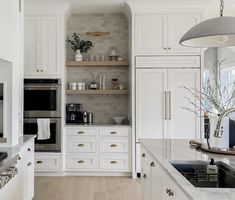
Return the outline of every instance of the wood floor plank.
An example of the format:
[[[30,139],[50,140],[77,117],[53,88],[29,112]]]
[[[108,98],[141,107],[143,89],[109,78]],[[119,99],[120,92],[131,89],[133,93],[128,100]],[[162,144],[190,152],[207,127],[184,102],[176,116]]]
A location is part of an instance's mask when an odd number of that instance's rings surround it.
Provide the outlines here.
[[[141,200],[141,191],[139,183],[135,180],[125,177],[35,177],[35,196],[33,200]]]

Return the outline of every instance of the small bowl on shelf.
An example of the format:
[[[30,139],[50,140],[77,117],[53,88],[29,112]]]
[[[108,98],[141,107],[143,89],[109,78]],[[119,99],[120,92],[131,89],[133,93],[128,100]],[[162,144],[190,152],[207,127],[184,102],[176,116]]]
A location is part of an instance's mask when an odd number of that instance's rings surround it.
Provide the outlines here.
[[[125,116],[116,116],[112,117],[112,118],[115,123],[115,124],[120,125],[121,125],[126,118]]]

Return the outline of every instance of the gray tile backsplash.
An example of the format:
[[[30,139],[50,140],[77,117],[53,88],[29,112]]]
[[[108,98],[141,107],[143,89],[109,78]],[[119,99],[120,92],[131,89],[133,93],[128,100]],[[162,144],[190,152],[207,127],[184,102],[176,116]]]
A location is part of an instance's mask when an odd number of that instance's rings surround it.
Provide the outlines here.
[[[126,17],[122,14],[82,14],[80,15],[72,15],[68,22],[68,35],[70,36],[75,32],[80,34],[85,39],[90,40],[96,44],[93,49],[89,50],[88,54],[97,55],[104,54],[108,56],[111,47],[116,47],[121,57],[128,58],[128,26]],[[67,95],[67,103],[83,103],[83,110],[94,113],[94,123],[108,123],[112,122],[112,117],[122,115],[128,117],[128,95]],[[89,82],[91,79],[91,71],[95,76],[101,73],[106,76],[106,88],[112,88],[112,78],[118,78],[121,84],[126,88],[128,88],[128,68],[115,66],[115,67],[74,67],[67,68],[67,82]],[[87,36],[85,32],[95,32],[93,31],[110,32],[110,36],[101,36],[97,37],[91,36]],[[67,47],[67,54],[68,60],[74,60],[74,54],[68,45]]]

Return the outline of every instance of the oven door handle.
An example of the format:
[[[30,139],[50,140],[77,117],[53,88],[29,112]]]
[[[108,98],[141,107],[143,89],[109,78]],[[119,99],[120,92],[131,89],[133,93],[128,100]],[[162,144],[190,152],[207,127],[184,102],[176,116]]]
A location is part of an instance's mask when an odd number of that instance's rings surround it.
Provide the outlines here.
[[[26,118],[24,119],[24,123],[37,123],[37,119],[44,119],[42,118],[38,117],[40,118]],[[50,119],[50,123],[57,123],[61,121],[61,118],[48,118],[46,119]]]
[[[42,86],[38,87],[40,86],[36,87],[30,87],[24,86],[24,90],[56,90],[60,87],[55,87],[57,86],[53,87],[49,86],[45,86],[41,87]]]

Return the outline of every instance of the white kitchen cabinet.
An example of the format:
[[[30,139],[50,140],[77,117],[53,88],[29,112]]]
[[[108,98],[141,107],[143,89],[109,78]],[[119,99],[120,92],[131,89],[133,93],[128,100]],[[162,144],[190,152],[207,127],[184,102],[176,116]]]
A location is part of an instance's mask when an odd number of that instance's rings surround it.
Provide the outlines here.
[[[24,52],[25,68],[24,70],[25,76],[59,76],[61,73],[61,53],[60,55],[61,49],[61,29],[60,25],[61,21],[59,16],[40,16],[25,15],[25,37],[24,42],[25,40]]]
[[[136,73],[136,130],[137,138],[163,138],[166,133],[166,121],[164,118],[164,92],[167,91],[167,69],[138,69]]]
[[[19,182],[20,200],[32,200],[34,196],[34,140],[33,140],[28,143],[24,145],[21,149],[20,154],[19,154],[21,159],[18,162],[19,178]]]
[[[139,54],[148,54],[157,53],[155,54],[165,53],[167,50],[167,25],[166,23],[167,19],[167,15],[137,15],[136,18],[136,23],[135,34],[136,38],[135,39],[135,45],[136,53]]]
[[[141,153],[142,151],[141,165],[142,169],[141,176],[142,199],[143,200],[188,200],[190,199],[174,181],[160,165],[152,156],[142,145],[141,148]]]
[[[135,49],[136,55],[148,55],[169,54],[200,54],[200,49],[184,47],[179,44],[180,39],[189,29],[195,25],[200,22],[200,14],[173,14],[166,13],[168,14],[160,14],[162,15],[154,14],[148,14],[136,15],[135,20]]]
[[[87,172],[94,174],[107,173],[110,175],[120,173],[129,173],[131,170],[131,143],[130,134],[131,130],[129,127],[121,126],[92,126],[88,127],[82,126],[74,126],[72,127],[66,127],[66,171],[71,173],[74,172],[86,173]]]

